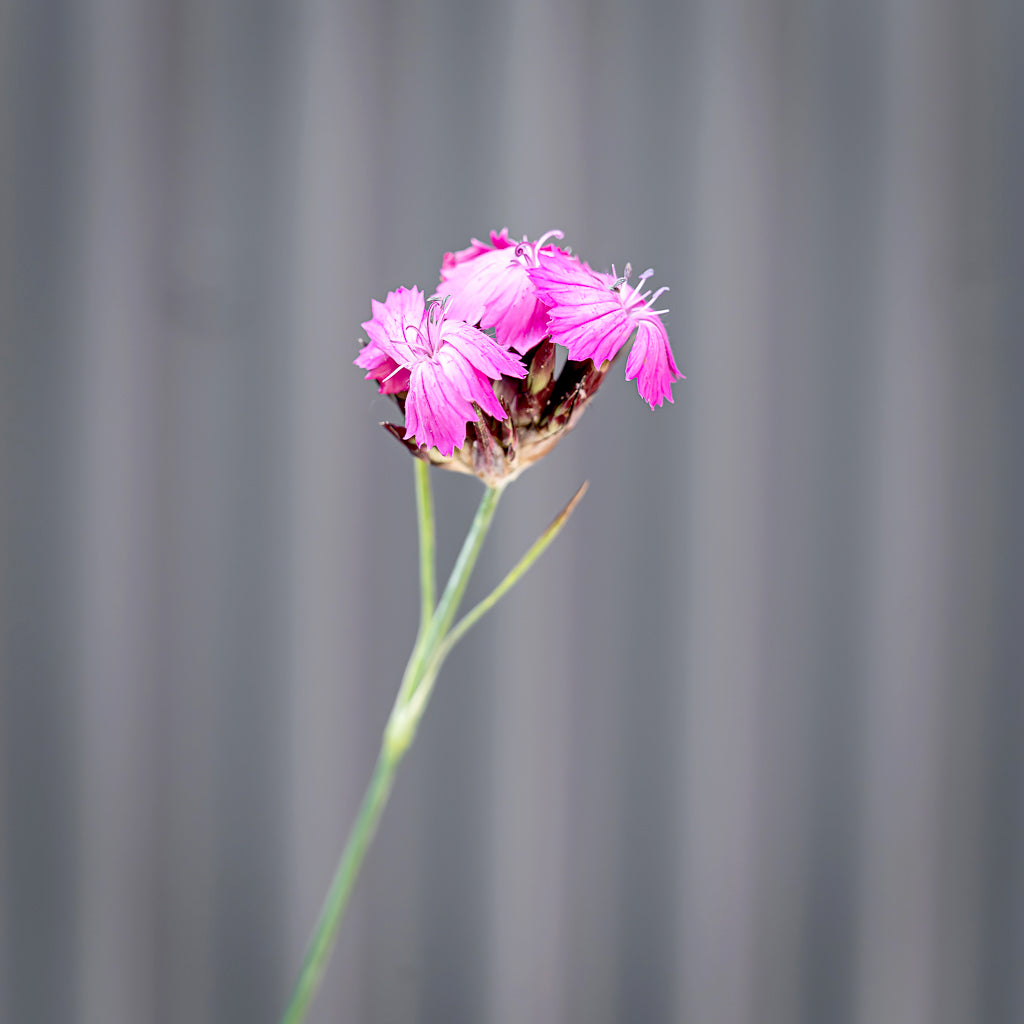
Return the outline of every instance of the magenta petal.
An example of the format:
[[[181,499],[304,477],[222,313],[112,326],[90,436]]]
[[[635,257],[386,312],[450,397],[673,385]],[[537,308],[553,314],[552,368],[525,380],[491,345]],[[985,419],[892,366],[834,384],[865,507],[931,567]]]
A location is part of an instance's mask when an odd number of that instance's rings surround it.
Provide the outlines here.
[[[490,245],[475,238],[471,240],[471,245],[465,249],[455,252],[445,252],[442,262],[442,281],[446,277],[445,272],[492,249],[515,247],[517,243],[509,239],[507,226],[499,232],[490,231]]]
[[[659,317],[654,314],[648,314],[638,321],[636,338],[626,364],[626,380],[637,378],[638,392],[652,407],[661,406],[665,398],[672,403],[671,384],[682,377],[675,363],[666,331]]]
[[[537,297],[526,267],[516,258],[514,250],[499,249],[486,252],[477,258],[442,273],[443,280],[436,297],[451,296],[446,314],[469,324],[479,323],[482,327],[495,329],[498,342],[506,348],[511,346],[522,352],[534,346],[546,333],[546,307]]]
[[[520,292],[503,307],[488,305],[482,320],[482,327],[494,327],[497,341],[504,347],[510,347],[523,354],[538,344],[547,333],[548,306],[539,299],[524,267],[523,269]]]
[[[379,394],[397,394],[407,391],[410,385],[410,371],[404,367],[400,368],[396,365],[390,367],[389,371],[381,376],[368,374],[366,378],[379,380]]]
[[[425,312],[425,294],[416,288],[408,289],[401,287],[387,294],[385,302],[371,301],[372,318],[362,324],[370,342],[360,355],[373,348],[384,353],[398,365],[409,366],[422,348],[417,339],[416,331],[423,323]]]
[[[514,249],[503,248],[488,251],[448,269],[442,268],[442,281],[437,292],[437,298],[452,297],[446,311],[452,318],[462,320],[469,324],[481,323],[489,303],[501,302],[509,291],[516,293],[522,288],[518,278],[525,278],[525,270],[516,258]]]
[[[397,363],[378,348],[371,344],[364,347],[354,361],[356,365],[368,370],[365,379],[378,381],[380,394],[396,394],[408,390],[410,376],[407,368],[399,367]]]
[[[561,231],[550,232],[537,241],[517,243],[508,238],[507,228],[499,234],[491,233],[492,249],[475,240],[470,248],[457,254],[446,254],[441,273],[441,283],[434,298],[450,298],[447,312],[451,317],[495,331],[498,343],[506,348],[511,347],[522,353],[535,346],[546,334],[547,305],[538,295],[527,269],[536,265],[541,254],[562,253],[552,245],[542,244],[553,235],[561,238]]]
[[[500,346],[492,339],[478,330],[461,321],[445,319],[441,336],[444,343],[456,349],[476,368],[493,379],[497,379],[504,375],[520,378],[525,377],[526,370],[520,359]]]
[[[548,319],[548,327],[553,341],[566,347],[570,358],[575,361],[591,359],[598,365],[614,357],[628,340],[633,328],[619,295],[610,288],[611,279],[606,275],[599,275],[581,262],[558,253],[545,254],[538,267],[528,271],[538,293],[551,307]]]
[[[553,341],[565,346],[571,360],[591,359],[598,365],[614,357],[636,330],[636,340],[627,362],[627,379],[637,378],[639,392],[653,407],[671,399],[671,385],[680,375],[673,358],[665,329],[657,313],[647,305],[658,296],[640,292],[651,271],[642,275],[638,286],[632,287],[624,280],[616,280],[610,275],[596,273],[579,261],[552,254],[540,260],[540,265],[529,272],[539,295],[552,307],[547,322]]]
[[[528,269],[528,273],[540,296],[550,305],[567,302],[573,304],[594,300],[594,293],[610,292],[610,280],[607,275],[599,275],[583,262],[558,250],[541,250],[537,267]]]
[[[354,360],[354,364],[364,369],[374,371],[385,366],[390,362],[394,362],[378,346],[371,342],[363,347]]]
[[[592,359],[596,366],[614,357],[628,340],[633,329],[628,316],[610,292],[611,300],[602,304],[574,307],[555,307],[549,316],[548,325],[553,341],[566,346],[570,360],[578,361]]]
[[[446,381],[467,401],[475,402],[486,412],[498,419],[507,419],[507,413],[496,397],[491,380],[468,361],[465,356],[452,346],[446,345],[439,351],[437,358],[437,364]]]
[[[372,318],[362,324],[372,344],[379,344],[382,338],[393,340],[401,335],[401,322],[419,324],[422,320],[425,309],[425,294],[415,287],[411,289],[401,287],[389,293],[383,303],[376,300],[371,300]]]
[[[435,446],[443,456],[449,456],[465,443],[467,423],[476,419],[477,415],[471,404],[451,387],[437,365],[428,361],[422,361],[413,368],[405,407],[406,423],[406,438],[415,437],[417,445]]]

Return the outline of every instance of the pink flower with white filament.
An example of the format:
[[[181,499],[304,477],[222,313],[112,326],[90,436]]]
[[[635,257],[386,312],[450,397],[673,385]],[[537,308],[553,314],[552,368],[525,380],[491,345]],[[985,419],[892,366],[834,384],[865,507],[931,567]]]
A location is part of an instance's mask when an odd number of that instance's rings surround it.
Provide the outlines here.
[[[448,314],[486,329],[493,328],[500,344],[524,353],[538,344],[547,333],[548,306],[537,294],[528,275],[529,269],[538,267],[539,253],[560,253],[555,246],[545,244],[549,238],[563,238],[562,231],[549,231],[535,242],[510,240],[506,227],[501,233],[491,232],[491,246],[474,238],[470,247],[457,253],[447,253],[443,259],[440,286],[434,297],[452,296]]]
[[[623,278],[595,272],[585,263],[562,254],[540,253],[539,266],[527,271],[540,296],[551,308],[547,322],[552,341],[567,347],[569,359],[575,361],[590,359],[598,366],[614,357],[635,332],[636,338],[626,364],[626,380],[637,379],[639,393],[652,407],[661,406],[666,397],[672,403],[671,384],[682,377],[676,366],[666,330],[660,318],[667,310],[652,310],[652,305],[667,288],[641,294],[641,289],[654,270],[644,271],[636,287],[629,286],[630,267],[627,263]]]
[[[495,395],[492,382],[505,375],[521,379],[527,372],[521,361],[483,333],[461,320],[448,316],[443,302],[432,302],[426,306],[423,293],[414,288],[389,293],[384,303],[373,302],[373,319],[362,324],[370,340],[354,362],[369,371],[366,378],[380,380],[382,393],[398,393],[382,375],[389,367],[392,379],[405,378],[405,398],[406,438],[414,437],[419,446],[436,447],[442,456],[450,456],[465,443],[468,423],[479,418],[473,403],[498,420],[506,419],[508,414]]]

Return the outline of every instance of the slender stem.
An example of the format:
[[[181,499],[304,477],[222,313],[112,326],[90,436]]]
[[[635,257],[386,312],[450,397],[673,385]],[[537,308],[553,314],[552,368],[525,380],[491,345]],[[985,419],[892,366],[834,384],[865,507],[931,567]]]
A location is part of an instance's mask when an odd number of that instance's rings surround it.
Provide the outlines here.
[[[487,488],[483,496],[432,620],[430,628],[422,644],[413,654],[385,732],[385,745],[394,747],[399,754],[404,753],[412,741],[428,700],[440,663],[435,654],[452,623],[495,512],[501,492],[498,488]]]
[[[406,668],[399,693],[385,729],[382,747],[375,769],[335,872],[288,1007],[280,1024],[301,1024],[315,994],[335,941],[354,884],[390,793],[396,769],[413,738],[433,682],[432,677],[426,693],[412,705],[416,712],[410,715],[410,701],[424,677],[428,665],[434,664],[434,650],[443,639],[455,615],[494,514],[500,493],[489,487],[485,492],[439,603],[424,631],[423,626]],[[421,597],[433,596],[433,539],[432,504],[429,500],[429,480],[425,484],[417,477],[417,507],[419,516],[421,551]],[[422,546],[426,542],[431,547],[431,557],[425,558]],[[429,582],[424,581],[424,574],[430,574]]]
[[[480,620],[523,576],[559,533],[586,492],[589,482],[585,480],[570,501],[492,592],[472,609],[456,624],[435,649],[431,662],[427,668],[428,673],[436,661],[438,667],[468,630]]]
[[[419,544],[419,558],[421,609],[419,628],[413,650],[402,679],[395,702],[396,708],[406,703],[417,681],[423,663],[424,647],[434,614],[436,598],[436,547],[434,510],[429,467],[424,461],[415,458],[414,465]]]
[[[442,639],[450,627],[455,615],[487,532],[494,515],[501,493],[500,489],[488,487],[485,491],[448,582],[443,593],[426,639],[425,648],[431,650]]]
[[[424,668],[421,681],[413,691],[409,701],[408,716],[417,718],[422,714],[443,661],[468,630],[480,620],[528,570],[559,533],[588,488],[586,480],[565,507],[494,590],[462,618],[442,639],[432,650]]]
[[[420,683],[425,668],[436,646],[444,637],[455,615],[494,515],[501,491],[488,487],[485,491],[450,576],[426,631],[419,636],[404,674],[385,735],[389,742],[399,742],[404,748],[412,739],[404,734],[410,726],[414,729],[417,719],[402,713]],[[421,571],[425,561],[421,558]]]
[[[436,588],[435,547],[435,520],[429,466],[423,461],[417,458],[414,462],[416,490],[416,499],[419,533],[421,611],[419,639],[425,637],[434,612]]]
[[[313,937],[310,943],[290,1002],[281,1020],[281,1024],[301,1024],[318,987],[336,938],[338,928],[367,849],[376,831],[379,820],[391,790],[395,772],[400,759],[391,757],[382,748],[373,774],[321,911]]]

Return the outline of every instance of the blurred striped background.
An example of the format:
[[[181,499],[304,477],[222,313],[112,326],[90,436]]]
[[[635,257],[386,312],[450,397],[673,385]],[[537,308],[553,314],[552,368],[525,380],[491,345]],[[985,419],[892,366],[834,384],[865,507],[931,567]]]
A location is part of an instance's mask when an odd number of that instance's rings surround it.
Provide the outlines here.
[[[371,299],[400,284],[432,287],[443,253],[501,226],[534,236],[554,226],[595,266],[655,267],[680,368],[675,405],[652,414],[630,385],[610,379],[572,437],[506,494],[470,596],[486,593],[586,477],[592,489],[552,551],[453,656],[400,778],[311,1021],[933,1024],[1024,1020],[1024,7],[1013,0],[664,0],[414,4],[408,0],[2,0],[0,25],[0,1020],[14,1024],[275,1022],[372,763],[415,628],[418,601],[411,460],[377,425],[390,408],[351,364]],[[435,474],[442,566],[450,565],[479,495],[477,481]]]

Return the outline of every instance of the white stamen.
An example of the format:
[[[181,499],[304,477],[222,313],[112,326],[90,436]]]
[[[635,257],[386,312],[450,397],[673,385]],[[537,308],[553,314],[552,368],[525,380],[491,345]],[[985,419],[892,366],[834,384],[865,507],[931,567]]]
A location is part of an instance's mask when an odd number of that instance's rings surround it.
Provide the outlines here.
[[[535,253],[539,251],[544,245],[547,239],[554,237],[560,240],[564,237],[564,233],[561,230],[553,229],[544,234],[535,244],[534,249]]]
[[[554,237],[561,239],[565,236],[562,231],[556,229],[546,232],[536,243],[528,243],[528,237],[524,235],[523,242],[517,245],[515,251],[516,258],[521,260],[525,255],[530,266],[534,267],[539,266],[539,252],[549,238]]]
[[[415,337],[422,347],[430,348],[427,338],[425,338],[421,329],[419,326],[405,323],[403,319],[401,330],[403,339],[410,347],[413,343],[409,341],[407,334],[408,329],[413,329]]]

